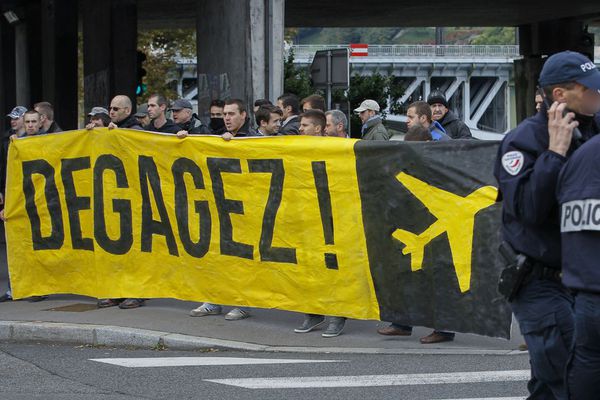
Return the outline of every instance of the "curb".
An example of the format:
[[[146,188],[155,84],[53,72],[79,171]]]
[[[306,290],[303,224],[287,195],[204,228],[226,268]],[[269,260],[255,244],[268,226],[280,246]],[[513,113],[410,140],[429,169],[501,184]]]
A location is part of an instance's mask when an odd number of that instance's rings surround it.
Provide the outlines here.
[[[189,351],[215,349],[266,352],[278,352],[327,354],[334,353],[342,354],[439,355],[517,355],[527,354],[527,351],[511,350],[477,349],[461,348],[431,349],[348,348],[338,347],[311,347],[273,346],[204,337],[125,327],[85,324],[45,322],[0,321],[0,341],[33,342],[43,342],[101,346],[148,348],[165,348],[173,350],[185,350]]]

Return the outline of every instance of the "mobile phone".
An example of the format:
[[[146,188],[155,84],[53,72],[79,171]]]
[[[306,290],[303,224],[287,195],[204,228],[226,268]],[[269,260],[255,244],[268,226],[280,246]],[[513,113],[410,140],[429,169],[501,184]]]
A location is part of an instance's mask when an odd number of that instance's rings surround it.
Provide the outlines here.
[[[547,110],[549,110],[551,106],[549,99],[547,98],[545,93],[539,86],[536,92],[541,95],[545,106]],[[580,140],[581,140],[583,136],[582,135],[580,130],[576,127],[573,130],[573,139]],[[563,117],[570,111],[565,108],[563,111]]]

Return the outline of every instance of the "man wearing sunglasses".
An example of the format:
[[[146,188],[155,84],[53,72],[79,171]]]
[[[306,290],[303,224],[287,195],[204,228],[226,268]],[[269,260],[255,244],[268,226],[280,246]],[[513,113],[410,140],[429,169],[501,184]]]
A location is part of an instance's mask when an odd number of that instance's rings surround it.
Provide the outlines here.
[[[109,109],[109,115],[111,122],[108,126],[109,129],[121,128],[143,130],[136,118],[131,115],[132,111],[132,103],[128,96],[122,95],[116,95],[111,101]]]

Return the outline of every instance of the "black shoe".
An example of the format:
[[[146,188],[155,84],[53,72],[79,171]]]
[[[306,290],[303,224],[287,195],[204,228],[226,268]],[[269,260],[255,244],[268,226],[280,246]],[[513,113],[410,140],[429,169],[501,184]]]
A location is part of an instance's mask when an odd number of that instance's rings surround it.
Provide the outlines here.
[[[39,302],[47,299],[49,297],[46,295],[42,296],[33,296],[29,298],[29,302]]]
[[[0,296],[0,303],[3,302],[12,301],[13,299],[11,295],[7,293],[3,294],[5,295]]]
[[[110,299],[102,299],[98,300],[97,305],[98,308],[106,308],[110,307],[117,306],[126,299],[112,299],[108,298]]]

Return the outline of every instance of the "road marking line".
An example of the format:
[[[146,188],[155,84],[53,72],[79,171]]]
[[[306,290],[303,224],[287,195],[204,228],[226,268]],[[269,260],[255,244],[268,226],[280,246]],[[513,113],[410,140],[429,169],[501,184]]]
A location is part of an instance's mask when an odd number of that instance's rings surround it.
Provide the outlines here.
[[[130,368],[163,367],[196,366],[214,366],[237,365],[283,364],[308,363],[330,363],[347,362],[340,360],[317,360],[295,359],[274,359],[252,358],[220,357],[159,357],[155,358],[109,358],[89,359],[92,361],[115,365]]]
[[[526,400],[526,397],[496,397],[492,398],[484,397],[486,398],[478,397],[477,398],[473,398],[455,399],[437,399],[440,400]]]
[[[231,379],[210,379],[204,380],[209,382],[252,389],[281,389],[304,388],[328,388],[351,387],[390,386],[447,384],[518,381],[527,381],[530,377],[530,370],[512,370],[508,371],[485,371],[446,373],[424,374],[382,375],[340,376],[306,377],[247,378]]]

